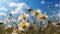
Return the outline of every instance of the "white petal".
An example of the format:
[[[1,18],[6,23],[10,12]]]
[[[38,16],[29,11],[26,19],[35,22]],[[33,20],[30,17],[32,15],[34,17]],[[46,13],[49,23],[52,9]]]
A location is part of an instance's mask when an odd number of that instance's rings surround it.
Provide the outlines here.
[[[11,7],[13,7],[17,5],[15,4],[17,3],[13,2],[8,5]]]
[[[30,23],[26,23],[26,27],[29,27],[30,25]]]

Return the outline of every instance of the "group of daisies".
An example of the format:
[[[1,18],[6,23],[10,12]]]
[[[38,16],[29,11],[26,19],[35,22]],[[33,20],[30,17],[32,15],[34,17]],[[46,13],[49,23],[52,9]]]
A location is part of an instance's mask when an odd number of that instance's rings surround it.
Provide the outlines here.
[[[28,14],[24,13],[20,15],[20,16],[15,19],[11,18],[12,15],[13,17],[13,13],[10,13],[10,16],[6,19],[4,21],[0,21],[0,26],[2,26],[2,24],[6,24],[11,21],[15,22],[13,23],[15,24],[9,25],[3,28],[6,30],[9,28],[13,27],[14,28],[12,34],[19,34],[16,32],[23,32],[21,31],[31,30],[35,28],[36,30],[36,24],[38,23],[34,23],[37,21],[35,20],[39,20],[37,22],[39,21],[41,26],[41,22],[44,20],[47,20],[48,23],[51,23],[51,20],[47,18],[50,18],[47,16],[47,12],[46,12],[43,14],[42,14],[40,9],[39,9],[32,11],[30,7],[27,8],[27,9],[30,14]],[[30,19],[33,19],[33,24],[31,24],[31,20],[26,19],[30,17],[33,17]],[[21,22],[18,24],[16,24],[16,21]],[[34,17],[35,15],[36,19]],[[55,25],[54,22],[53,24]]]

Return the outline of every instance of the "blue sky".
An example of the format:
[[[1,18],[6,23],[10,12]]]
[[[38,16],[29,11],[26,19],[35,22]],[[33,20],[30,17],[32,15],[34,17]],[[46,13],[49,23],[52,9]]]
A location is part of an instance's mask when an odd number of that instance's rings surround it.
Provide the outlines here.
[[[20,3],[24,3],[28,6],[31,7],[32,11],[35,9],[41,9],[42,13],[46,11],[47,12],[48,12],[49,17],[51,14],[50,15],[50,10],[56,11],[55,12],[56,15],[58,12],[58,10],[60,6],[59,7],[60,0],[0,0],[0,14],[3,13],[6,15],[4,17],[0,16],[0,21],[1,21],[7,18],[8,16],[11,11],[15,11],[17,7],[13,6],[15,7],[8,6],[12,3],[17,3],[15,4]],[[23,11],[27,13],[28,13],[26,9],[23,10]],[[17,15],[13,16],[15,17],[19,15],[18,13]],[[47,7],[50,6],[50,9]],[[24,11],[24,10],[25,10],[26,11]]]

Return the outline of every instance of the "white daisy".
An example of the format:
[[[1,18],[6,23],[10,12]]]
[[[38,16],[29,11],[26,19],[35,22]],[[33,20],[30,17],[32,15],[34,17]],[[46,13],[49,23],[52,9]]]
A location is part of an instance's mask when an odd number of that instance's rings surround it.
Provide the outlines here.
[[[18,21],[22,20],[29,17],[29,15],[27,14],[22,14],[22,15],[18,17]]]
[[[30,27],[30,23],[26,23],[26,27]]]
[[[16,13],[13,11],[11,11],[10,14],[13,15]]]
[[[34,10],[33,14],[31,14],[35,16],[41,13],[41,10],[39,8],[38,10]]]

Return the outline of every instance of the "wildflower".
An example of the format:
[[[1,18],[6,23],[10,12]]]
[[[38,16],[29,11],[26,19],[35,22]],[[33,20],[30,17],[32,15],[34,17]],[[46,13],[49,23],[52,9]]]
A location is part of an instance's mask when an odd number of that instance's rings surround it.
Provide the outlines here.
[[[41,15],[40,18],[42,19],[46,19],[44,15]]]
[[[49,25],[51,22],[52,24],[51,20],[48,20]]]
[[[26,14],[24,14],[20,16],[23,20],[24,19],[26,18]]]
[[[20,23],[18,26],[19,31],[25,31],[26,27],[26,24],[24,23]]]
[[[20,25],[24,30],[26,28],[26,24],[24,23]]]
[[[31,12],[31,8],[29,7],[26,9],[30,12]]]
[[[40,12],[37,10],[36,9],[33,13],[34,16],[35,14],[35,16],[39,14]]]
[[[41,19],[45,19],[49,17],[46,15],[38,15],[37,18]]]
[[[31,20],[27,20],[28,24],[30,21]]]
[[[30,30],[34,29],[34,26],[32,25],[31,24],[29,28]]]
[[[0,25],[4,24],[3,23],[3,21],[0,21]]]
[[[26,27],[30,27],[30,23],[26,23]]]
[[[21,31],[26,31],[26,29],[30,27],[30,23],[26,22],[22,22],[18,25],[18,29]]]
[[[26,27],[30,27],[30,22],[31,21],[27,20],[26,25]]]
[[[21,27],[18,27],[19,31],[24,31],[26,30]]]
[[[13,11],[12,11],[10,12],[10,16],[12,16],[16,13]]]
[[[23,15],[19,16],[18,20],[25,19],[30,16],[27,14],[21,14]]]

